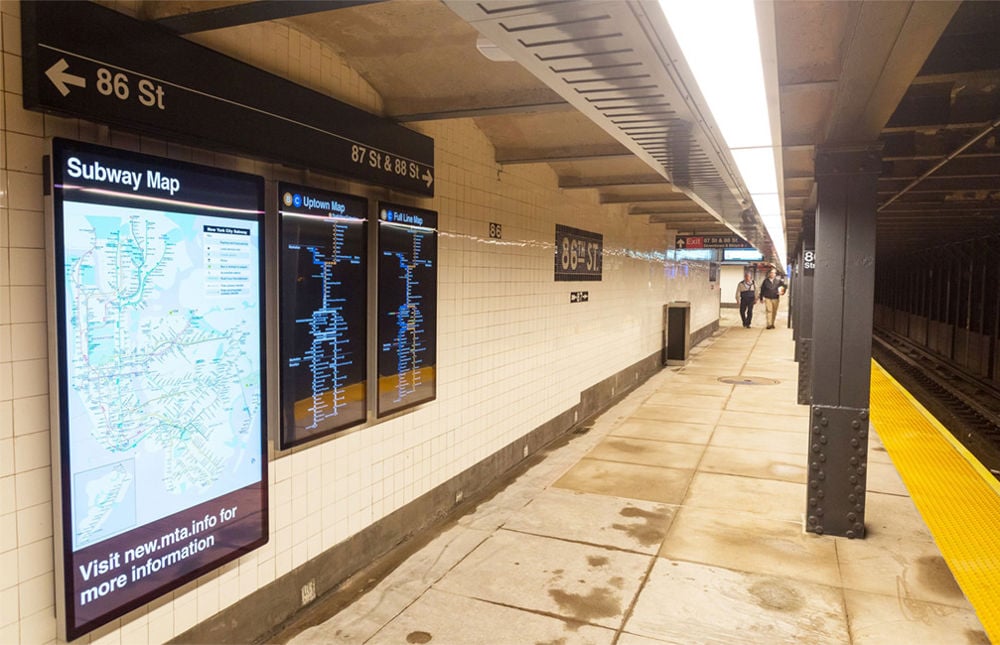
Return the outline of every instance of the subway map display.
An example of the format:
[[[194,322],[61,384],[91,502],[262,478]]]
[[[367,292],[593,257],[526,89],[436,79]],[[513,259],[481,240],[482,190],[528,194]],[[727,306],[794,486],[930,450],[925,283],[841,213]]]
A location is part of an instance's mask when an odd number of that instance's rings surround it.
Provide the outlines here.
[[[381,202],[379,206],[378,276],[378,377],[377,412],[381,416],[432,400],[436,397],[437,249],[437,212]]]
[[[367,416],[366,380],[367,268],[367,201],[363,198],[282,183],[278,189],[281,230],[281,279],[282,447],[289,447],[365,421]]]
[[[262,179],[57,139],[53,146],[54,207],[59,378],[62,530],[61,606],[66,637],[73,638],[267,541],[264,433],[263,301],[261,268]]]

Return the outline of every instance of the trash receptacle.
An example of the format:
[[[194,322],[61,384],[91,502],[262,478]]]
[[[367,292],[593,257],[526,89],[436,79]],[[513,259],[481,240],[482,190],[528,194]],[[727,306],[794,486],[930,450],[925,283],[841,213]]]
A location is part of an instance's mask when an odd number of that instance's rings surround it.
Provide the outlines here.
[[[684,301],[675,301],[664,306],[664,343],[665,357],[664,364],[669,365],[685,365],[688,359],[690,346],[690,302]]]

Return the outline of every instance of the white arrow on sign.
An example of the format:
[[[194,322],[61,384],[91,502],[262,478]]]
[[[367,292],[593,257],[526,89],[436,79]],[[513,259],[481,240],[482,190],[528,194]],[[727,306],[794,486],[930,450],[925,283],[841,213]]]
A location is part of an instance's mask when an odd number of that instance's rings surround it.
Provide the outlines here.
[[[426,170],[424,174],[421,178],[425,181],[427,187],[430,188],[433,182],[433,177],[430,171]]]
[[[86,88],[86,78],[67,73],[68,63],[64,58],[60,58],[55,64],[46,71],[46,75],[56,88],[64,97],[68,95],[69,91],[68,85]]]

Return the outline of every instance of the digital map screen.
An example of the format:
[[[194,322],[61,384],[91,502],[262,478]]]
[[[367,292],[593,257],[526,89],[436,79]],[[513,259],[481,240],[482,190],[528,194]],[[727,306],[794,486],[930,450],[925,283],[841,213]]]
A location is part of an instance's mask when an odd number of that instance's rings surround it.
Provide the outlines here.
[[[437,212],[379,202],[378,273],[378,359],[377,413],[382,416],[434,399],[436,394],[437,250]]]
[[[58,338],[62,536],[59,608],[68,639],[74,638],[266,542],[267,520],[262,264],[263,179],[253,176],[56,139],[52,159]]]
[[[289,447],[365,421],[367,416],[366,386],[367,264],[367,201],[363,198],[282,183],[278,189],[281,236],[281,323],[282,447]]]

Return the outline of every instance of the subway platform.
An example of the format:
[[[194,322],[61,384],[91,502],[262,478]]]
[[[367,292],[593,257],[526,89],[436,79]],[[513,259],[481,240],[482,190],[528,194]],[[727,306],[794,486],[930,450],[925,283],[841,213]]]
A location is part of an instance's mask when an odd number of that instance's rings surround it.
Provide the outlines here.
[[[795,404],[797,371],[791,334],[782,315],[775,330],[764,330],[761,310],[755,327],[743,329],[734,310],[724,310],[721,330],[696,348],[686,366],[664,369],[595,421],[469,513],[453,521],[382,579],[347,583],[372,589],[346,603],[340,597],[335,614],[321,615],[324,600],[274,638],[274,642],[369,644],[433,643],[454,645],[728,643],[989,643],[982,625],[956,582],[876,433],[870,433],[866,540],[848,540],[803,532],[808,407]],[[736,385],[719,382],[723,377],[736,377]]]

